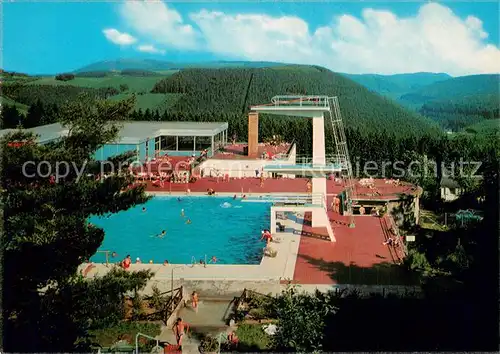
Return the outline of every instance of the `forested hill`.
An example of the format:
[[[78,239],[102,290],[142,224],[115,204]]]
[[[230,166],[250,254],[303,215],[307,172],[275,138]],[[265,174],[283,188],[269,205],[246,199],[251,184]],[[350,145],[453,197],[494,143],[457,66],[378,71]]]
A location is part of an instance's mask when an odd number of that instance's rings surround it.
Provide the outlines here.
[[[319,67],[297,65],[271,68],[245,69],[191,69],[183,70],[158,82],[151,92],[158,93],[179,93],[184,95],[170,110],[181,119],[189,119],[189,115],[196,115],[208,112],[244,115],[248,112],[249,106],[268,103],[274,95],[321,95],[338,96],[345,123],[350,128],[374,131],[417,135],[424,134],[435,129],[434,123],[418,114],[407,111],[391,101],[375,94],[344,76]]]
[[[158,72],[170,70],[177,70],[189,68],[207,68],[242,67],[254,68],[278,66],[285,65],[281,63],[269,62],[233,61],[221,61],[199,62],[172,62],[149,59],[119,59],[113,60],[102,61],[90,64],[75,71],[76,73],[93,72],[105,72],[129,70],[144,70]]]
[[[401,74],[389,75],[363,74],[342,74],[372,91],[391,98],[398,100],[401,96],[425,86],[441,81],[447,80],[451,78],[448,74],[442,73],[431,73],[422,72],[418,73]]]
[[[500,75],[496,74],[485,74],[481,75],[475,75],[458,77],[443,81],[436,82],[432,84],[419,88],[419,89],[401,96],[401,101],[417,104],[424,104],[430,101],[441,100],[453,100],[465,98],[470,96],[494,94],[499,95],[499,91]]]

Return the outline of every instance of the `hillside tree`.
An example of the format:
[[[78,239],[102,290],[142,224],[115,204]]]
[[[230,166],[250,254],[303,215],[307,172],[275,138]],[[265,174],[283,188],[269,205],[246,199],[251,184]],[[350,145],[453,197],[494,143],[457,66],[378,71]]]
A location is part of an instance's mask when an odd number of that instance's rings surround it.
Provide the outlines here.
[[[121,121],[125,120],[134,104],[133,99],[119,102],[95,101],[87,97],[74,102],[62,108],[59,113],[60,122],[69,129],[68,135],[56,142],[36,145],[34,136],[21,130],[2,138],[1,201],[3,205],[4,229],[2,242],[4,277],[3,317],[4,321],[4,347],[5,351],[34,352],[68,352],[78,350],[77,342],[88,339],[87,330],[100,321],[92,321],[92,314],[102,319],[110,316],[98,312],[103,309],[97,305],[136,287],[143,286],[150,274],[146,272],[129,275],[127,282],[120,273],[101,284],[83,279],[77,275],[77,268],[95,253],[104,239],[104,230],[88,222],[89,216],[118,212],[149,200],[143,186],[133,186],[131,178],[124,170],[118,170],[118,164],[132,157],[125,154],[113,160],[115,174],[110,178],[98,180],[101,167],[93,158],[94,151],[116,138]],[[57,162],[68,162],[68,169],[61,167],[56,175]]]

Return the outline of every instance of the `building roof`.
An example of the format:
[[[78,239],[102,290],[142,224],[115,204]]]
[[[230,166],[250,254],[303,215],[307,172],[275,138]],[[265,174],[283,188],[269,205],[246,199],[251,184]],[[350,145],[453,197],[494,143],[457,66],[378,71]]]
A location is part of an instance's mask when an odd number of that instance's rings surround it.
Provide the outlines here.
[[[214,136],[228,128],[228,123],[224,122],[154,122],[146,121],[142,122],[128,121],[123,123],[117,141],[112,142],[118,144],[138,144],[144,142],[148,139],[154,138],[160,136]],[[43,143],[59,138],[68,134],[68,129],[63,126],[59,123],[56,123],[24,130],[39,135],[38,142]],[[0,137],[12,132],[16,131],[16,129],[5,129],[0,131]]]

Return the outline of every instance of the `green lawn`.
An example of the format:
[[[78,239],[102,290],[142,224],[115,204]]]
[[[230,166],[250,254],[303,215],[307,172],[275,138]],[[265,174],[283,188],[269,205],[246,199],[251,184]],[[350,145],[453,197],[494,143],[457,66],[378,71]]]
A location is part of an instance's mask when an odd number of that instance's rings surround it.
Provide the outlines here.
[[[182,94],[171,94],[151,93],[142,94],[136,95],[136,109],[140,109],[144,110],[148,109],[153,110],[157,110],[157,109],[161,112],[168,109],[178,101],[182,96]],[[108,98],[111,100],[122,100],[131,96],[131,93],[123,93]]]
[[[15,101],[7,97],[1,96],[0,97],[0,98],[2,105],[13,105],[17,107],[19,111],[23,113],[27,113],[28,109],[28,106],[21,103]]]
[[[119,89],[121,84],[126,84],[131,92],[150,92],[156,83],[167,76],[170,75],[176,71],[170,71],[158,76],[152,76],[140,77],[120,75],[111,75],[103,78],[81,77],[76,77],[75,79],[67,81],[61,81],[57,80],[53,77],[45,77],[29,82],[29,84],[38,85],[68,85],[92,88],[113,87]]]
[[[467,127],[465,129],[466,132],[477,133],[479,133],[500,132],[500,119],[492,119],[488,120],[483,121]]]

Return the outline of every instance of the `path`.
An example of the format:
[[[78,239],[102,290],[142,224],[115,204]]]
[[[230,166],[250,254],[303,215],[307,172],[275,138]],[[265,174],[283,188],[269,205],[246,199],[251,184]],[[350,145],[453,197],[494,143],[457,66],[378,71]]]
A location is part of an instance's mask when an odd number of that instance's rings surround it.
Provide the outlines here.
[[[231,313],[232,297],[205,298],[200,293],[200,302],[198,311],[194,311],[189,305],[183,308],[179,311],[179,315],[190,327],[189,334],[185,339],[182,350],[183,353],[199,353],[200,340],[198,339],[199,335],[210,335],[214,337],[222,333],[227,333],[229,326],[226,325],[226,317]],[[159,339],[166,342],[174,344],[176,343],[171,326],[163,329]]]

